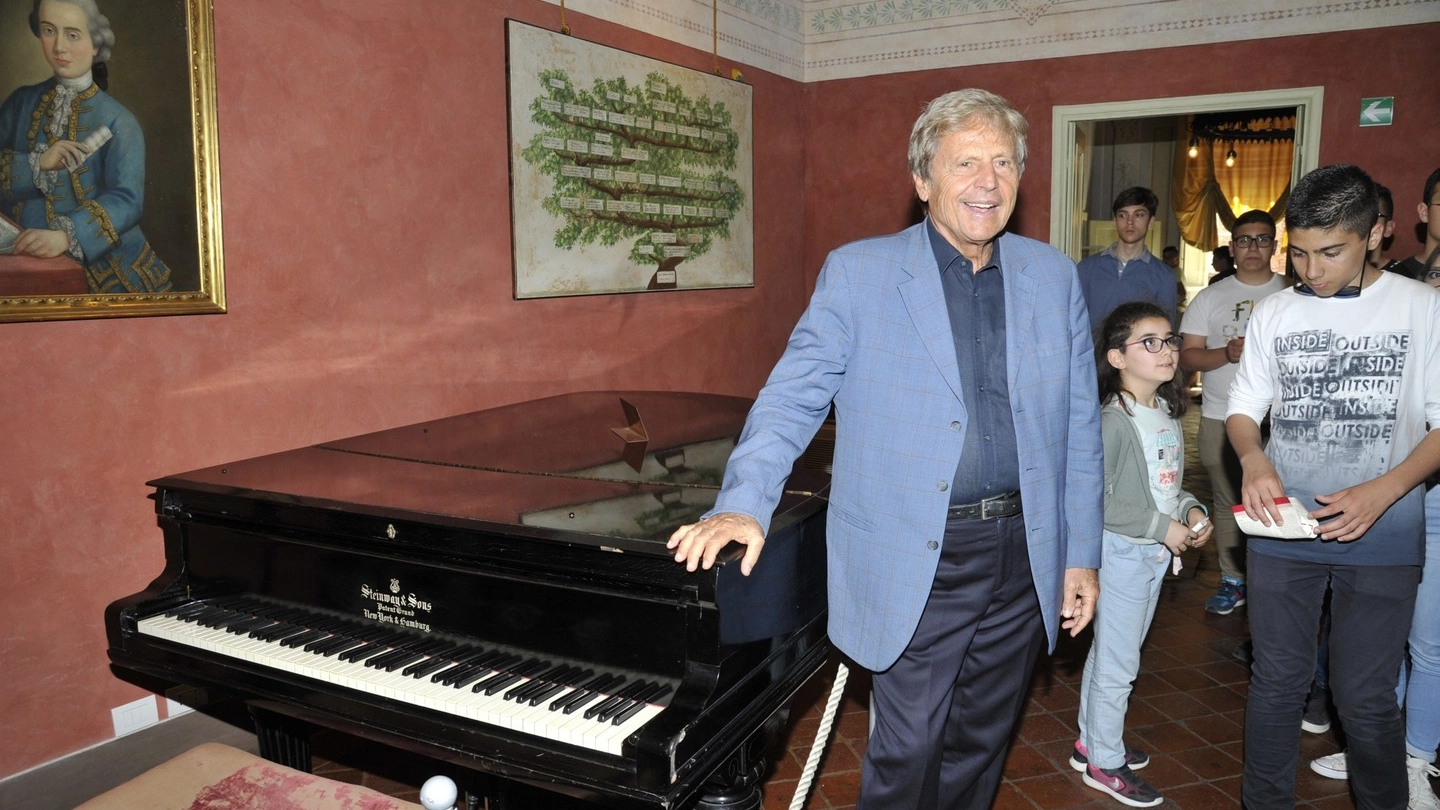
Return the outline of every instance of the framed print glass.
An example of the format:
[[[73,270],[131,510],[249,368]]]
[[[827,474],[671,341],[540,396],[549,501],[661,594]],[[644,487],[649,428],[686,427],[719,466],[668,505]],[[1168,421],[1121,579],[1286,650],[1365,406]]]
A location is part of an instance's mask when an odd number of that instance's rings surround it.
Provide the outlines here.
[[[0,251],[0,322],[223,312],[225,308],[216,132],[213,15],[208,0],[0,0]]]

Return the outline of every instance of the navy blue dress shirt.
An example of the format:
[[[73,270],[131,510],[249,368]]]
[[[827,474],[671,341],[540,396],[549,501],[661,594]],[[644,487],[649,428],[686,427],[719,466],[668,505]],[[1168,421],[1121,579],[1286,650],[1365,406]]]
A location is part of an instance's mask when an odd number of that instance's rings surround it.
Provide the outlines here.
[[[927,219],[927,230],[941,277],[955,344],[964,404],[968,414],[966,436],[950,492],[952,505],[967,504],[1019,489],[1018,447],[1009,398],[1007,367],[1005,299],[998,240],[989,264],[975,273],[971,262],[943,237]]]

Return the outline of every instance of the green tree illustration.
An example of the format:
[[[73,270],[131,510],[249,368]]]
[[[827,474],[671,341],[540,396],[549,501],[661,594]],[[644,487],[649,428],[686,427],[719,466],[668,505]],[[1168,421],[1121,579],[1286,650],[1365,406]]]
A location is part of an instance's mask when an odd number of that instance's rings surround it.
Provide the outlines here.
[[[744,192],[727,172],[734,171],[739,138],[733,127],[730,109],[706,96],[693,99],[661,73],[652,71],[640,85],[632,85],[624,78],[596,79],[591,89],[578,88],[564,70],[542,70],[538,77],[542,91],[530,104],[532,121],[542,129],[522,151],[523,159],[554,180],[553,190],[542,202],[543,209],[564,221],[553,237],[556,246],[567,250],[581,244],[615,245],[623,239],[633,239],[628,257],[637,265],[656,267],[649,288],[677,287],[675,268],[685,260],[707,254],[717,239],[729,238],[731,218],[744,202]]]

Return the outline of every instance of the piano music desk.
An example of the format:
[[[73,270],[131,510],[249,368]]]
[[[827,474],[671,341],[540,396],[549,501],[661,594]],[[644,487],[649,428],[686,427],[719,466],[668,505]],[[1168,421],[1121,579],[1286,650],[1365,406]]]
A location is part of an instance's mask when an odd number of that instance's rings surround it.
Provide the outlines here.
[[[404,802],[367,788],[319,777],[273,763],[237,749],[217,743],[205,743],[81,805],[77,810],[266,810],[274,808],[301,810],[421,810],[420,805]]]

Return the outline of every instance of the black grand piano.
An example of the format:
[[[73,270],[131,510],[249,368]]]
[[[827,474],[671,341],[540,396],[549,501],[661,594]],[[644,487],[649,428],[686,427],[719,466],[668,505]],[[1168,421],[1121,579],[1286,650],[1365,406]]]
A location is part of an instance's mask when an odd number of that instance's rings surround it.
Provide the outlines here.
[[[201,687],[244,700],[255,719],[262,756],[308,771],[310,727],[329,728],[433,758],[494,783],[534,786],[611,807],[758,807],[759,759],[790,698],[827,658],[823,521],[829,464],[823,449],[801,457],[787,485],[760,563],[749,578],[739,574],[737,546],[709,571],[686,572],[663,547],[671,531],[710,509],[751,400],[706,394],[631,391],[576,393],[480,411],[170,476],[152,482],[167,566],[146,590],[111,603],[105,614],[110,658],[121,677]]]

